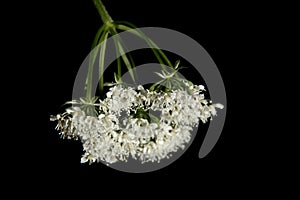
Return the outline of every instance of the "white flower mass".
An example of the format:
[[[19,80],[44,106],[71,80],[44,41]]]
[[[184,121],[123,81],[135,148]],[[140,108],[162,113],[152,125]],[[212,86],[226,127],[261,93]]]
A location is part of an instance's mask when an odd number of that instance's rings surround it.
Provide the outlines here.
[[[179,89],[166,92],[149,91],[140,86],[136,89],[120,85],[116,85],[109,90],[106,94],[106,98],[100,101],[97,105],[100,114],[96,116],[89,116],[78,106],[74,106],[67,109],[65,113],[52,117],[53,121],[58,121],[56,128],[64,138],[73,139],[78,139],[82,142],[84,153],[81,159],[82,163],[88,162],[90,163],[102,161],[111,164],[120,161],[126,161],[130,156],[135,159],[139,159],[142,163],[151,161],[158,162],[162,159],[168,158],[171,153],[175,152],[179,149],[184,149],[186,144],[190,141],[191,137],[190,131],[196,126],[198,126],[200,119],[204,124],[216,114],[216,108],[222,109],[224,105],[218,104],[214,104],[209,100],[205,99],[204,94],[204,86],[191,85],[188,91]],[[151,113],[160,113],[155,115]]]

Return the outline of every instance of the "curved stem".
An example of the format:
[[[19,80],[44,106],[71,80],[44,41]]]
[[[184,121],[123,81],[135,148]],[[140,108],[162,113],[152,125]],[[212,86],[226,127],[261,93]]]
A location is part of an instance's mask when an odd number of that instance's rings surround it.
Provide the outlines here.
[[[119,24],[117,24],[117,28],[124,31],[128,31],[134,34],[146,41],[146,42],[152,50],[154,54],[158,60],[161,65],[162,63],[162,67],[165,72],[164,61],[160,58],[162,57],[165,61],[167,66],[174,68],[174,67],[168,58],[160,48],[149,38],[142,32],[140,30],[133,26],[134,27],[129,27],[125,25]]]
[[[103,41],[103,37],[107,39],[107,34],[108,32],[106,31],[107,27],[111,26],[113,22],[112,18],[110,16],[101,0],[93,0],[95,6],[97,10],[100,15],[103,22],[104,23],[98,31],[92,44],[93,54],[90,55],[90,59],[85,89],[86,89],[86,99],[92,99],[92,93],[91,95],[92,85],[92,72],[93,74],[95,60],[99,49],[94,49],[97,45]],[[100,64],[99,70],[100,69],[100,74],[104,72],[101,71],[103,68],[103,59],[101,59],[99,64]],[[104,58],[105,44],[102,50],[102,48],[101,47],[100,53]],[[100,77],[100,88],[103,87],[103,78]]]
[[[99,67],[99,86],[100,92],[102,95],[103,90],[104,78],[104,65],[105,55],[106,45],[106,41],[108,36],[108,32],[104,35],[103,39],[102,37],[100,43],[101,41],[102,45],[100,50]]]
[[[134,64],[133,59],[128,58],[124,50],[125,46],[122,41],[120,36],[119,36],[117,31],[115,27],[114,27],[110,29],[110,33],[115,36],[114,39],[114,43],[115,41],[116,48],[119,52],[119,54],[121,57],[124,63],[127,68],[130,75],[133,81],[135,82],[135,78],[134,69],[135,65]],[[114,24],[113,26],[115,26]]]
[[[95,62],[98,52],[99,48],[94,48],[98,45],[99,39],[101,39],[104,33],[105,25],[104,25],[100,27],[96,35],[92,45],[92,50],[90,54],[89,55],[89,65],[88,72],[87,76],[85,89],[86,91],[86,99],[87,99],[91,100],[92,98],[91,94],[92,86],[92,75]]]

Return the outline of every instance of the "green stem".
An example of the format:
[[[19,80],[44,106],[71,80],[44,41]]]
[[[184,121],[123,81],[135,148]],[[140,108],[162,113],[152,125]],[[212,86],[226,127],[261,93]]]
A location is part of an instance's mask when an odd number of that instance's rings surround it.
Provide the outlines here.
[[[101,0],[93,0],[94,4],[98,11],[98,12],[100,15],[103,22],[103,23],[108,25],[112,23],[113,21],[109,14],[108,13],[104,5]]]
[[[99,81],[99,86],[100,92],[102,95],[103,90],[104,80],[104,66],[105,54],[106,46],[106,42],[108,35],[108,31],[101,40],[102,45],[100,50],[99,67],[99,76],[100,80]]]
[[[164,71],[166,71],[163,60],[162,61],[161,56],[165,61],[167,66],[174,68],[172,64],[165,54],[164,53],[154,42],[138,29],[135,27],[134,26],[130,27],[125,25],[119,24],[118,23],[117,28],[124,31],[128,31],[135,35],[136,35],[146,41],[146,42],[152,50],[154,54],[158,60],[161,65],[162,63],[162,67]]]
[[[98,12],[99,13],[104,24],[99,30],[96,35],[95,39],[92,46],[92,49],[96,47],[101,41],[102,43],[101,38],[107,38],[107,34],[106,36],[105,31],[106,28],[111,26],[113,22],[112,18],[111,18],[101,0],[93,0],[95,6]],[[92,89],[92,75],[94,68],[95,59],[97,55],[99,49],[98,48],[93,50],[93,55],[90,55],[90,61],[89,65],[87,78],[86,83],[86,99],[91,101],[92,97],[91,91]],[[101,58],[100,63],[100,74],[102,73],[103,67],[103,62]],[[104,87],[103,86],[103,78],[100,78],[100,86]],[[105,47],[104,45],[104,49],[100,50],[102,56],[104,55]],[[99,40],[100,37],[100,41]]]
[[[121,57],[128,70],[129,73],[133,81],[135,82],[135,78],[134,69],[135,66],[132,59],[128,58],[126,54],[122,45],[122,41],[119,35],[118,34],[117,29],[116,31],[115,27],[114,27],[109,29],[111,34],[115,36],[114,39],[114,43],[115,41],[116,48],[119,52],[119,54]],[[121,71],[120,72],[121,74]]]
[[[121,59],[119,53],[118,45],[117,45],[116,41],[114,42],[116,50],[117,62],[117,80],[120,80],[122,75],[121,66]]]
[[[105,25],[101,26],[96,35],[94,41],[93,40],[92,50],[89,56],[89,65],[87,77],[86,82],[86,99],[87,99],[91,100],[92,98],[91,94],[92,86],[92,76],[94,64],[98,53],[99,48],[95,48],[97,45],[99,41],[99,38],[101,38],[103,34],[105,27]]]

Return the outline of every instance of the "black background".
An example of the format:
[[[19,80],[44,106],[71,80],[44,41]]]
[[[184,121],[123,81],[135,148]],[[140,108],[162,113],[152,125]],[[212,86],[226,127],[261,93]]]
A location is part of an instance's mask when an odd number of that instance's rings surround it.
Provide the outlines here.
[[[246,91],[251,91],[254,86],[249,80],[260,77],[249,77],[250,73],[254,70],[249,55],[249,48],[255,46],[256,36],[261,29],[252,13],[258,15],[261,11],[258,5],[212,2],[156,0],[148,1],[119,1],[115,0],[103,1],[113,19],[130,21],[139,27],[163,27],[179,31],[193,38],[206,49],[218,67],[223,78],[227,94],[227,118],[221,137],[212,151],[203,159],[198,159],[198,154],[204,134],[198,134],[194,142],[182,157],[167,167],[157,171],[143,174],[131,174],[117,171],[101,164],[83,165],[79,163],[82,152],[80,142],[61,140],[54,129],[55,123],[49,122],[49,116],[62,111],[61,105],[71,99],[73,84],[78,69],[89,52],[95,33],[102,23],[92,2],[87,0],[76,1],[52,1],[32,4],[32,11],[21,23],[22,36],[25,42],[21,47],[21,51],[26,55],[23,59],[29,62],[20,72],[21,77],[26,79],[26,90],[22,89],[22,85],[15,88],[21,96],[25,96],[26,108],[22,108],[24,113],[24,126],[27,134],[18,136],[22,149],[17,156],[18,164],[14,165],[14,173],[22,186],[31,181],[35,183],[33,187],[43,191],[51,193],[60,190],[70,190],[74,193],[82,193],[74,188],[87,187],[95,193],[104,194],[109,189],[115,189],[114,195],[118,195],[118,189],[126,190],[129,196],[130,191],[151,191],[150,194],[155,196],[158,191],[162,191],[171,193],[182,192],[185,187],[188,194],[197,194],[218,187],[228,186],[234,189],[249,190],[242,185],[254,181],[257,187],[264,182],[264,177],[268,175],[268,170],[258,158],[257,149],[259,145],[254,145],[250,142],[256,136],[254,124],[249,118],[253,111],[249,111],[244,103],[249,101]],[[258,172],[262,172],[265,176],[258,176]],[[255,53],[250,56],[259,57]]]

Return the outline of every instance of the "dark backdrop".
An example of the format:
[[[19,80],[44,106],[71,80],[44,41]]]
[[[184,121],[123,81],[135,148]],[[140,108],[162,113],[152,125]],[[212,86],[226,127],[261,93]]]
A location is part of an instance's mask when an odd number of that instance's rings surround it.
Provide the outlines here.
[[[140,174],[130,174],[116,171],[102,164],[82,165],[80,159],[82,153],[81,144],[75,141],[62,140],[54,129],[55,123],[49,122],[49,116],[62,111],[61,105],[71,99],[73,83],[78,70],[82,62],[90,51],[92,41],[98,28],[102,23],[92,2],[87,0],[76,1],[55,1],[32,3],[32,11],[21,26],[27,41],[21,50],[28,54],[25,59],[30,62],[23,71],[31,75],[26,77],[27,89],[17,88],[20,94],[27,97],[29,108],[24,117],[30,138],[28,143],[22,143],[22,138],[20,141],[24,147],[18,157],[19,162],[15,166],[23,184],[31,180],[47,192],[54,191],[67,187],[87,186],[103,192],[107,189],[122,188],[135,191],[139,190],[143,191],[150,190],[152,195],[159,191],[164,191],[163,187],[168,187],[170,193],[182,192],[184,186],[188,186],[189,190],[183,190],[190,194],[197,194],[218,186],[230,186],[243,188],[241,183],[256,179],[256,170],[262,171],[266,170],[256,159],[256,155],[252,153],[255,148],[249,144],[253,136],[253,122],[248,120],[249,112],[244,103],[248,99],[246,91],[253,91],[251,83],[245,80],[253,69],[245,49],[251,44],[258,28],[253,28],[253,10],[256,6],[243,4],[229,3],[222,3],[215,1],[175,1],[167,0],[131,1],[103,0],[111,16],[116,20],[127,20],[140,27],[163,27],[179,31],[191,37],[204,47],[216,64],[223,78],[227,94],[227,119],[221,137],[212,151],[203,159],[197,158],[204,134],[199,133],[193,143],[182,157],[167,167],[150,173]]]

